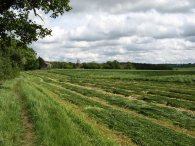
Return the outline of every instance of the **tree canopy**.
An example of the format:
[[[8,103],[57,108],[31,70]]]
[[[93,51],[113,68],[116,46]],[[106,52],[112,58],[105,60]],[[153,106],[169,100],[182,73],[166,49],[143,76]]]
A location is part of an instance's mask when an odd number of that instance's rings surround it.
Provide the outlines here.
[[[3,79],[12,78],[19,74],[19,71],[22,70],[30,70],[39,68],[39,63],[37,59],[35,51],[31,48],[30,48],[25,44],[16,40],[11,40],[10,44],[9,46],[5,46],[4,43],[4,41],[0,40],[0,77],[0,81]]]
[[[43,26],[38,24],[34,21],[29,18],[31,12],[32,13],[33,12],[35,16],[40,17],[38,13],[38,11],[42,11],[46,14],[50,14],[50,17],[55,18],[67,11],[71,10],[71,8],[69,4],[69,0],[0,0],[0,39],[5,39],[10,38],[19,40],[26,44],[29,44],[33,42],[38,40],[38,38],[42,38],[46,36],[51,34],[51,30],[48,29],[43,27]]]
[[[25,70],[40,69],[44,61],[41,57],[37,58],[35,51],[27,46],[29,44],[39,39],[51,34],[51,30],[41,25],[36,23],[30,16],[33,14],[41,19],[42,19],[39,13],[41,11],[46,14],[50,14],[50,17],[55,18],[67,11],[71,10],[71,7],[69,5],[69,0],[0,0],[0,80],[14,77],[18,74],[20,70]]]

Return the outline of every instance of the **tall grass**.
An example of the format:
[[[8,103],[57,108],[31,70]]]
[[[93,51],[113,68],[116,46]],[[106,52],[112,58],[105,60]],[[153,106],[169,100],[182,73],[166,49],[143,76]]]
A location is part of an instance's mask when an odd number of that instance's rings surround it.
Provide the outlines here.
[[[34,126],[34,129],[36,134],[38,138],[37,144],[40,145],[57,146],[61,146],[69,145],[67,146],[75,145],[73,146],[80,145],[84,145],[82,146],[91,145],[113,145],[113,143],[108,141],[108,140],[101,138],[101,136],[97,134],[97,135],[92,137],[90,131],[92,127],[91,127],[85,123],[80,119],[69,110],[65,107],[60,104],[54,99],[41,92],[32,86],[31,86],[25,82],[21,82],[21,93],[25,98],[25,100],[30,118]]]
[[[23,134],[24,130],[22,124],[21,111],[20,104],[18,98],[14,92],[14,87],[15,81],[11,80],[13,81],[7,81],[1,85],[0,86],[0,146],[21,146],[23,141]]]

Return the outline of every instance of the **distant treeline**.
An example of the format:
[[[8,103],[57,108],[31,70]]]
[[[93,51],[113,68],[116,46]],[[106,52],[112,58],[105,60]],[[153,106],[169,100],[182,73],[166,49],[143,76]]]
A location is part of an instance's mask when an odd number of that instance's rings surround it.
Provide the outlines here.
[[[109,61],[105,63],[95,63],[97,62],[82,63],[62,62],[48,62],[51,64],[52,68],[59,69],[79,69],[77,68],[84,69],[129,69],[146,70],[170,70],[174,69],[170,66],[162,64],[151,64],[139,63],[123,62],[119,62],[115,60],[113,61]]]
[[[141,70],[172,70],[174,69],[170,66],[165,65],[167,64],[153,64],[139,63],[132,63],[133,65],[133,67],[134,65],[136,69]]]
[[[168,66],[172,68],[194,68],[195,67],[195,63],[193,64],[194,63],[189,63],[187,64],[165,64]]]

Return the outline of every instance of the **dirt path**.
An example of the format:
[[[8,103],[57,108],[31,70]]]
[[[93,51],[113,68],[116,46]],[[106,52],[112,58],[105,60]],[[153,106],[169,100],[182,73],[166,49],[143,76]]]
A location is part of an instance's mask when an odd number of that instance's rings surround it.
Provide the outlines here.
[[[24,131],[23,135],[23,139],[22,146],[34,146],[34,139],[35,137],[33,131],[33,127],[29,119],[29,116],[27,112],[25,107],[24,98],[20,93],[20,88],[19,81],[15,86],[15,92],[16,94],[19,98],[21,109],[22,122]]]

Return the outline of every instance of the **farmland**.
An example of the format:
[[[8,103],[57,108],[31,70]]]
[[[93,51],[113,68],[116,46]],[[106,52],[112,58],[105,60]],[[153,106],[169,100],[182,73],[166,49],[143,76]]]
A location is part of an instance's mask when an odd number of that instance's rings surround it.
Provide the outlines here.
[[[138,71],[116,70],[46,70],[44,71],[36,71],[22,72],[19,78],[2,82],[0,86],[0,146],[60,146],[95,145],[100,146],[104,145],[153,146],[191,146],[195,144],[195,71]]]

